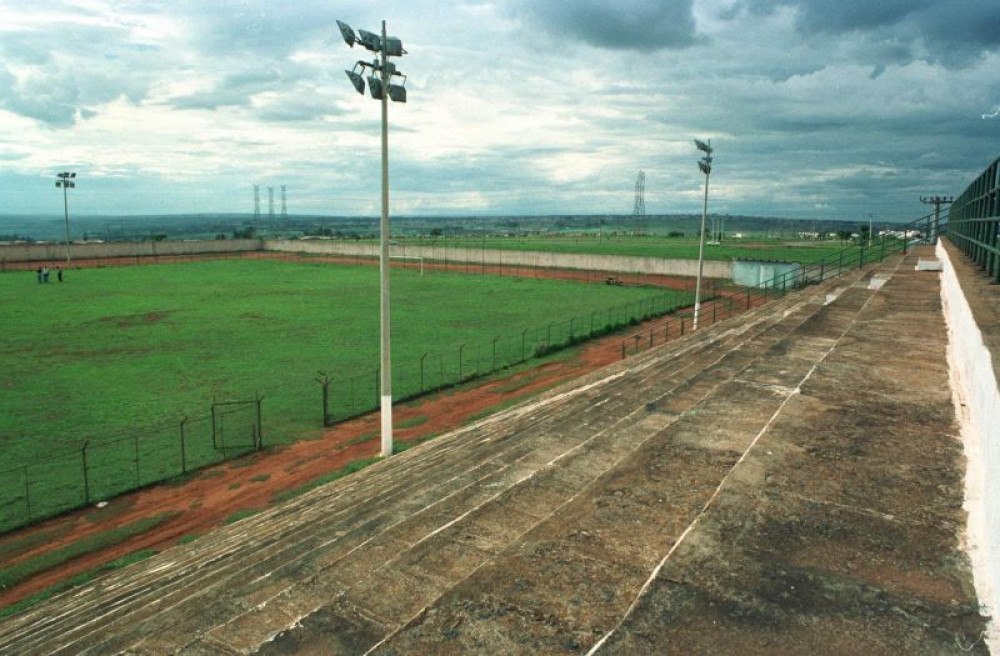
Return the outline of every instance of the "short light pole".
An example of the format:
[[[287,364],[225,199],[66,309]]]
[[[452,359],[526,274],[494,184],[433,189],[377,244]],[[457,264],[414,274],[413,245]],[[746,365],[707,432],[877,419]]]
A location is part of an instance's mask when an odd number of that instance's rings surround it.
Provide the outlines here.
[[[704,199],[699,242],[699,256],[698,271],[696,283],[696,296],[693,320],[693,329],[698,330],[701,299],[701,285],[703,273],[704,256],[705,234],[707,215],[707,207],[709,183],[709,177],[711,172],[712,154],[713,150],[708,139],[707,143],[696,139],[694,141],[697,148],[705,153],[698,163],[699,168],[705,175]]]
[[[65,240],[66,250],[66,260],[68,264],[71,260],[70,232],[68,214],[68,197],[67,190],[70,188],[75,188],[75,182],[76,172],[62,172],[57,174],[57,179],[55,183],[57,188],[62,188],[64,193]]]
[[[390,232],[388,194],[388,99],[398,102],[406,102],[405,76],[398,72],[394,63],[388,61],[388,57],[406,54],[400,39],[386,36],[386,23],[382,21],[381,36],[364,30],[358,30],[357,35],[350,26],[338,20],[337,25],[344,40],[351,48],[356,42],[368,50],[381,55],[372,62],[357,61],[352,69],[345,72],[356,90],[363,95],[365,90],[365,81],[363,74],[369,68],[368,87],[372,98],[381,100],[381,150],[382,178],[380,240],[380,328],[381,348],[380,371],[381,457],[389,457],[393,452],[390,335],[389,246]],[[393,76],[403,77],[403,84],[391,84]]]

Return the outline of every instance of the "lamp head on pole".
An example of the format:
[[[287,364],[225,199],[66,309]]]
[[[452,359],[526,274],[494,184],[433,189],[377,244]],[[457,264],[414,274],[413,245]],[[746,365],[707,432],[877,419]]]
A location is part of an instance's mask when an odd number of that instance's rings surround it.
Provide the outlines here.
[[[407,99],[407,91],[405,87],[406,76],[398,70],[395,63],[387,61],[381,64],[377,57],[373,62],[357,61],[353,69],[344,71],[357,92],[363,96],[366,88],[374,99],[381,100],[386,97],[395,102],[405,103]],[[337,20],[337,25],[345,43],[352,47],[356,43],[375,53],[383,53],[384,57],[394,57],[408,54],[398,37],[381,37],[374,33],[360,29],[356,32],[344,22]],[[397,84],[389,81],[395,76],[402,77],[402,82]]]

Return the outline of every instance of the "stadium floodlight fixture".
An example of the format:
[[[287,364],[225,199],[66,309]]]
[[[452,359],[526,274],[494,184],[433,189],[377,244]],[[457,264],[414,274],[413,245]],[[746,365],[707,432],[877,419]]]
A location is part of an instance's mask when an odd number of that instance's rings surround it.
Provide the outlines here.
[[[75,184],[76,172],[64,171],[56,175],[55,187],[63,189],[64,197],[65,238],[66,254],[66,260],[68,264],[71,260],[70,232],[68,214],[68,197],[67,190],[70,188],[75,188]]]
[[[365,90],[365,81],[362,75],[357,72],[358,64],[362,64],[362,61],[355,65],[355,70],[344,70],[356,90],[359,94],[363,95]]]
[[[386,36],[386,22],[382,21],[381,36],[365,30],[354,31],[350,26],[338,20],[337,25],[346,44],[351,47],[358,43],[367,50],[380,54],[372,63],[358,61],[352,70],[345,71],[356,91],[363,95],[365,88],[364,74],[368,74],[367,84],[371,97],[381,102],[382,180],[380,235],[380,399],[381,421],[381,455],[386,458],[392,454],[392,375],[390,355],[389,243],[390,239],[388,159],[388,100],[406,103],[405,77],[388,58],[407,54],[399,38]],[[395,75],[403,78],[403,84],[390,83]]]
[[[348,46],[353,47],[357,40],[357,38],[352,28],[341,21],[337,20],[337,24],[343,39]]]
[[[402,84],[389,84],[388,89],[388,93],[391,100],[397,102],[406,103],[406,92],[405,83],[406,77],[404,74]]]
[[[713,150],[710,144],[710,139],[708,143],[707,143],[698,139],[694,139],[694,142],[697,148],[710,156]]]
[[[358,29],[358,43],[371,52],[379,53],[382,49],[382,45],[381,40],[378,35],[368,31]]]
[[[382,100],[384,93],[382,79],[373,73],[368,79],[368,83],[370,94],[373,99]]]

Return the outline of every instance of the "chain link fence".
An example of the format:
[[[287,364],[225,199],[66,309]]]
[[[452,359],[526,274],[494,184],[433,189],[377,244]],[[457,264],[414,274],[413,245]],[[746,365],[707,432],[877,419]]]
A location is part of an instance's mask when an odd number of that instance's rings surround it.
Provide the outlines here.
[[[604,335],[651,318],[668,314],[692,302],[692,294],[681,291],[667,291],[651,297],[589,313],[525,328],[518,332],[499,335],[486,342],[474,342],[459,344],[448,350],[425,352],[419,358],[395,363],[393,367],[393,397],[397,403],[500,371],[600,335]],[[318,381],[323,389],[323,417],[327,426],[370,412],[379,406],[379,368],[344,377],[322,374]]]
[[[47,458],[0,471],[0,532],[10,530],[136,489],[173,478],[215,463],[261,449],[263,445],[261,429],[261,396],[250,400],[212,403],[210,412],[202,416],[138,428],[125,434],[83,440],[74,448]]]

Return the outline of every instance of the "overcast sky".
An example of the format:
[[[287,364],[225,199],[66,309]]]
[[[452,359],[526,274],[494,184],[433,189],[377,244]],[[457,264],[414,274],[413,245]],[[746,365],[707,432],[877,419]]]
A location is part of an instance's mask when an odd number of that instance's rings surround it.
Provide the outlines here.
[[[636,173],[645,171],[647,213],[700,212],[703,180],[691,138],[711,138],[716,154],[709,211],[815,218],[915,218],[925,211],[920,195],[957,194],[1000,153],[1000,1],[988,0],[418,0],[378,3],[319,0],[0,0],[0,213],[61,214],[63,203],[52,177],[60,170],[76,170],[79,184],[71,193],[71,210],[85,215],[253,211],[253,183],[261,184],[262,211],[267,214],[267,186],[287,185],[288,213],[377,214],[379,206],[379,103],[354,91],[343,71],[371,54],[341,41],[334,19],[376,32],[383,17],[409,53],[397,62],[407,77],[408,103],[389,105],[391,205],[396,214],[508,214],[631,213]]]

